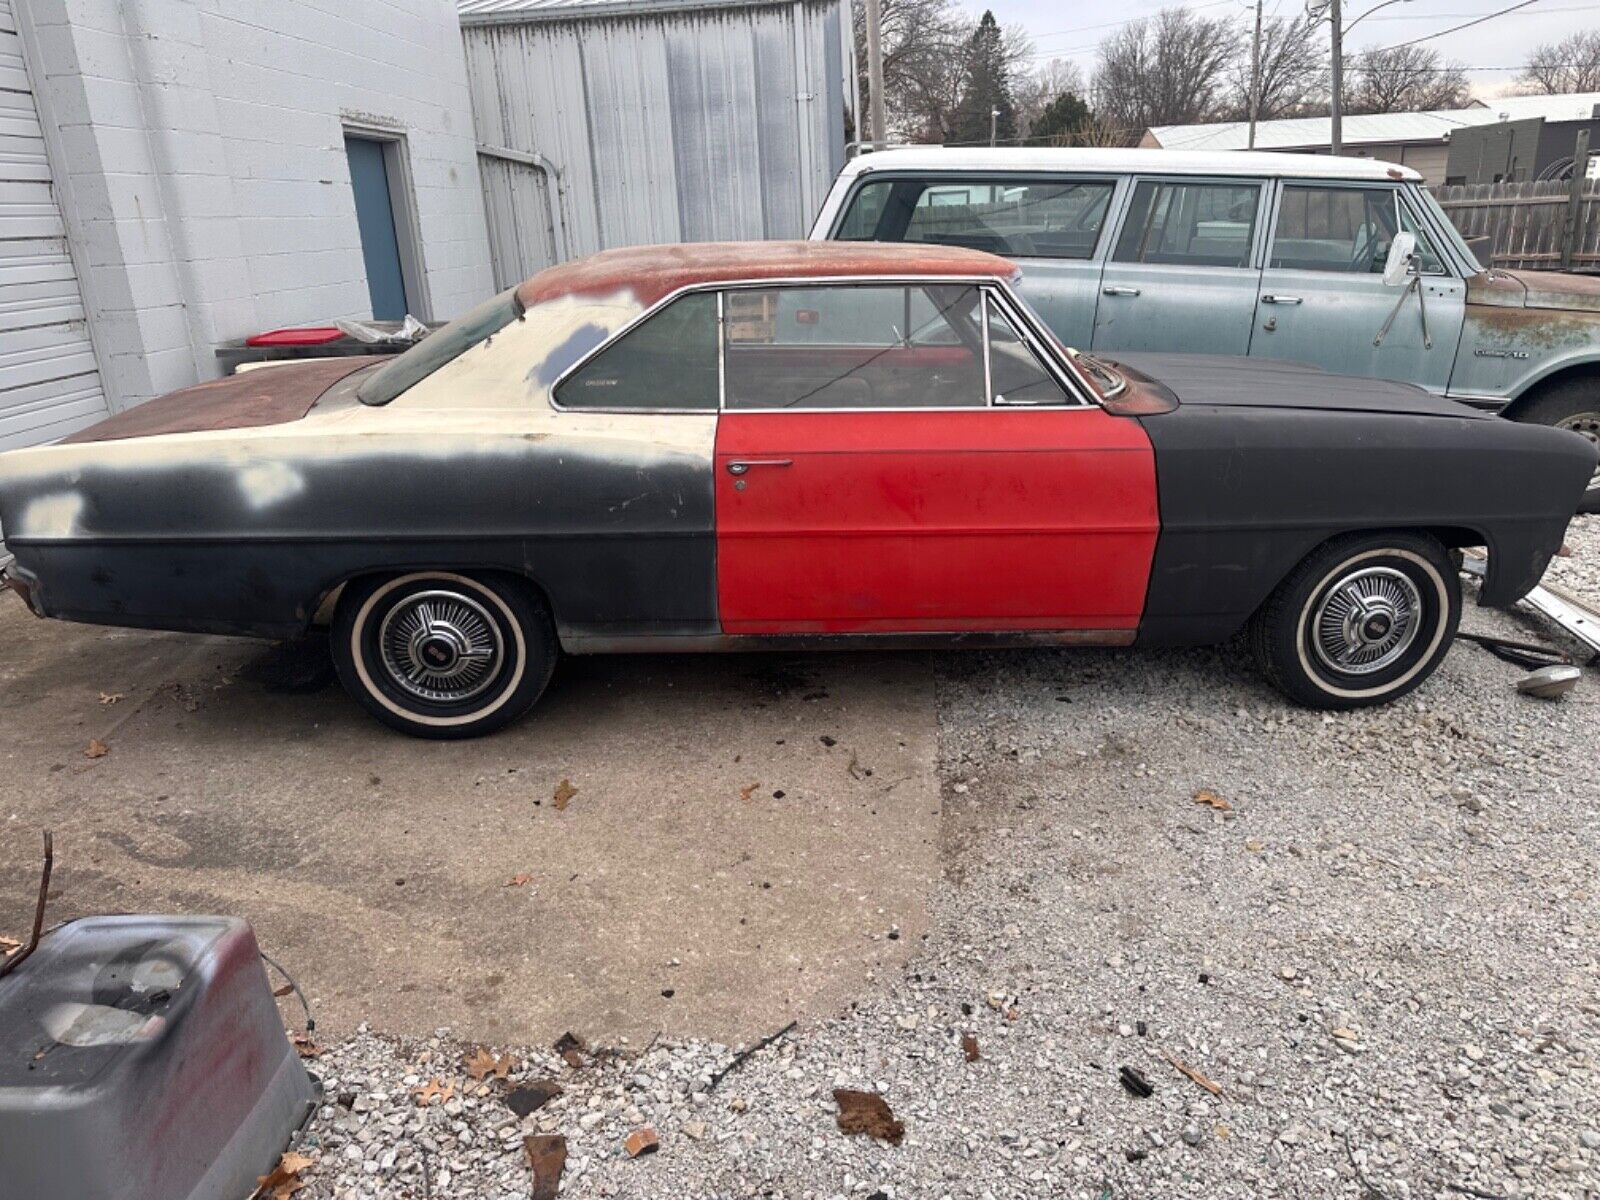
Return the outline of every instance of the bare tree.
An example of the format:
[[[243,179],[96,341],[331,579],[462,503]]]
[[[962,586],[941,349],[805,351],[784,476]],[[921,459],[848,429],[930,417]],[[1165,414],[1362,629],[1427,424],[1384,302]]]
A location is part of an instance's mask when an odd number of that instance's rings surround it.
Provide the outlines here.
[[[1132,144],[1149,126],[1200,123],[1218,115],[1224,100],[1228,74],[1240,43],[1236,29],[1227,18],[1207,18],[1182,8],[1168,8],[1151,17],[1130,22],[1101,43],[1092,87],[1095,110],[1103,125],[1119,131],[1126,144]]]
[[[1260,102],[1258,117],[1262,120],[1318,114],[1327,111],[1329,86],[1328,48],[1320,33],[1322,21],[1309,15],[1290,18],[1270,18],[1263,22],[1260,64]],[[1251,77],[1251,56],[1241,52],[1230,66],[1227,116],[1236,119],[1247,119],[1250,111]]]
[[[1466,74],[1459,63],[1442,61],[1437,51],[1425,46],[1412,45],[1385,49],[1368,48],[1357,56],[1347,74],[1344,92],[1344,110],[1351,115],[1465,108],[1470,103],[1470,97]]]
[[[881,21],[886,119],[892,141],[942,141],[948,136],[965,77],[965,48],[974,23],[956,8],[953,0],[881,0]],[[864,5],[853,5],[858,64],[863,75],[861,94],[865,94],[864,76],[866,67]]]
[[[1517,81],[1522,92],[1537,94],[1561,94],[1600,91],[1600,30],[1590,29],[1576,32],[1559,41],[1542,44],[1529,53],[1527,64]]]
[[[1087,90],[1082,72],[1076,63],[1064,58],[1057,58],[1044,63],[1031,72],[1017,71],[1013,72],[1013,89],[1018,119],[1020,137],[1026,141],[1031,135],[1035,124],[1046,109],[1062,95],[1067,93],[1086,98]]]

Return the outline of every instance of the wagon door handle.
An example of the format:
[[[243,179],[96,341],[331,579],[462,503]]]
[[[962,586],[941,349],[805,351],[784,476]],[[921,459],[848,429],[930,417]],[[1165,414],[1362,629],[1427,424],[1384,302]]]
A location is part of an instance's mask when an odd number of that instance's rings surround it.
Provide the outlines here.
[[[1262,303],[1278,305],[1299,305],[1303,303],[1303,299],[1297,296],[1274,294],[1264,294],[1261,298]]]
[[[1103,294],[1107,296],[1121,296],[1138,297],[1142,292],[1139,288],[1119,285],[1109,285],[1102,288]]]
[[[726,468],[729,473],[736,476],[742,476],[752,467],[764,466],[777,467],[787,467],[792,466],[792,459],[763,459],[761,460],[738,460],[727,463]]]

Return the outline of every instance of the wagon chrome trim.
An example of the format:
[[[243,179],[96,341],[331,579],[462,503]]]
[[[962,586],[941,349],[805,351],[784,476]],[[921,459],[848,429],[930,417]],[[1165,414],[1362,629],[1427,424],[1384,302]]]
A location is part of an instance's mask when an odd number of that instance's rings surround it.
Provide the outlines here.
[[[727,653],[807,650],[985,649],[1086,646],[1125,647],[1136,643],[1137,629],[1071,629],[968,632],[873,632],[830,634],[767,634],[641,635],[569,634],[560,635],[562,650],[574,654],[644,653]]]
[[[994,409],[989,395],[982,405],[840,408],[726,409],[726,354],[723,294],[731,290],[757,290],[793,287],[856,286],[860,287],[953,284],[976,286],[984,295],[994,294],[1001,300],[1003,309],[1042,360],[1077,402],[1049,407],[1057,410],[1099,408],[1099,393],[1079,375],[1077,367],[1041,333],[1026,304],[1020,300],[1005,278],[995,275],[878,275],[824,276],[809,276],[697,282],[675,289],[634,316],[566,368],[548,387],[548,404],[553,411],[576,414],[683,415],[715,415],[726,411],[806,413],[823,412],[932,412]],[[559,403],[555,395],[564,382],[633,330],[686,294],[714,292],[718,295],[718,394],[716,407],[672,408],[601,406],[577,408]],[[985,325],[986,391],[988,351]]]

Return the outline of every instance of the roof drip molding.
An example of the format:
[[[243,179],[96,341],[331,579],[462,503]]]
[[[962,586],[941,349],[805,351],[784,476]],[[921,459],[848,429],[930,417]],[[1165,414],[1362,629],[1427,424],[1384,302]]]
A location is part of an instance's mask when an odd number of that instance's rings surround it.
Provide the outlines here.
[[[636,17],[668,12],[698,11],[791,5],[795,0],[456,0],[458,16],[463,27],[614,17]],[[815,0],[824,3],[834,3],[838,0]]]
[[[927,172],[961,171],[978,173],[988,171],[1181,174],[1227,176],[1377,180],[1420,180],[1420,175],[1411,168],[1374,159],[1256,152],[1200,152],[1159,149],[1037,148],[966,148],[931,146],[886,150],[857,156],[844,167],[844,175],[896,170]]]

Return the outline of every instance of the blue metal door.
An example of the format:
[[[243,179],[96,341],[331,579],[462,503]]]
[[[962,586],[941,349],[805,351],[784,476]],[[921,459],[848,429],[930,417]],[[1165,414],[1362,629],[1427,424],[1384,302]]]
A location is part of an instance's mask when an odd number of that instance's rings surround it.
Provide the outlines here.
[[[383,143],[378,140],[346,136],[345,141],[373,316],[376,320],[402,320],[408,311],[402,265]]]
[[[1138,179],[1117,235],[1113,252],[1102,273],[1092,339],[1093,350],[1139,350],[1239,355],[1247,353],[1260,274],[1256,254],[1263,190],[1256,180]]]

